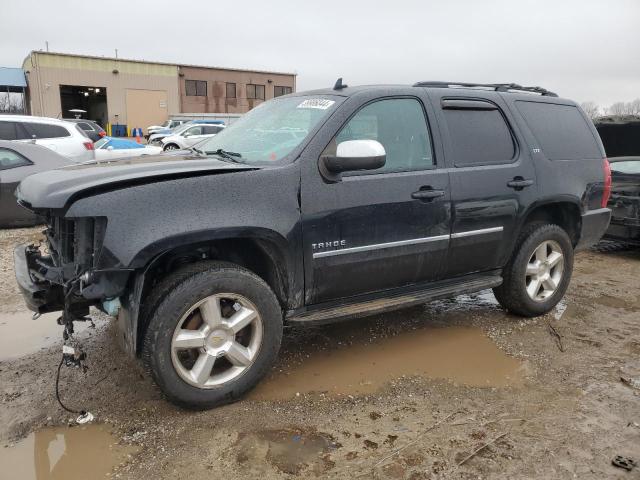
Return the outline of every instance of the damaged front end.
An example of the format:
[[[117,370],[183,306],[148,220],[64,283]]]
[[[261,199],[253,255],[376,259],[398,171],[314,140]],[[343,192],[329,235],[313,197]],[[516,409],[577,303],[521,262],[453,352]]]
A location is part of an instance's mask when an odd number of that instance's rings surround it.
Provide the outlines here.
[[[28,308],[38,313],[62,311],[60,323],[66,326],[70,334],[73,330],[73,322],[77,320],[85,320],[91,306],[95,306],[104,311],[106,304],[109,314],[117,315],[117,298],[123,293],[130,271],[126,269],[105,267],[102,248],[106,229],[106,218],[69,218],[47,215],[47,227],[43,232],[46,238],[45,244],[18,245],[14,252],[15,271],[18,284]]]

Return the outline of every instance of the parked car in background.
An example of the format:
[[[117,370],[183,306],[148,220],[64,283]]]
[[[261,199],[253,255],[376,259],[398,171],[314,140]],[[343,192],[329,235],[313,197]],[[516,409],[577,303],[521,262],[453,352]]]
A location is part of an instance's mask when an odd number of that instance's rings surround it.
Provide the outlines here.
[[[93,144],[91,140],[77,124],[66,121],[45,117],[40,117],[21,115],[0,115],[0,140],[29,141],[48,148],[65,157],[77,162],[83,162],[94,158]]]
[[[563,299],[572,275],[574,252],[598,242],[607,228],[611,213],[608,207],[610,172],[603,147],[591,122],[577,104],[538,87],[421,82],[411,86],[346,87],[339,81],[333,89],[302,92],[269,100],[184,156],[160,155],[137,162],[116,161],[101,166],[75,166],[29,177],[18,186],[18,199],[47,218],[47,248],[19,245],[14,252],[16,277],[29,309],[41,312],[62,310],[67,329],[88,314],[91,305],[117,317],[126,351],[140,356],[167,399],[185,407],[203,409],[234,401],[253,388],[270,369],[278,354],[284,325],[313,325],[493,288],[497,301],[513,314],[528,317],[547,314]]]
[[[190,121],[181,119],[179,120],[173,119],[169,119],[161,125],[152,125],[147,128],[147,134],[144,138],[148,139],[150,135],[159,131],[164,130],[171,130],[185,123],[187,123]]]
[[[75,163],[42,146],[12,141],[0,140],[0,227],[23,227],[44,223],[43,219],[27,209],[18,204],[14,193],[20,181],[31,174],[57,168]]]
[[[96,142],[106,135],[106,131],[97,123],[93,121],[85,119],[63,119],[66,121],[77,124],[93,142]]]
[[[610,163],[612,183],[611,188],[611,195],[608,206],[612,211],[612,218],[604,238],[640,246],[640,156],[636,157],[614,157],[609,159]]]
[[[95,160],[101,161],[119,158],[134,157],[146,155],[154,155],[162,152],[162,148],[157,146],[144,145],[127,139],[108,137],[104,137],[95,143]]]
[[[606,239],[640,246],[640,116],[608,116],[596,120],[596,126],[610,162],[611,176],[611,196],[607,206],[612,210],[612,218],[608,229],[605,235]]]
[[[225,128],[225,126],[217,124],[213,125],[207,124],[192,124],[187,128],[180,132],[166,137],[161,140],[163,150],[167,151],[172,150],[178,150],[188,148],[201,141],[206,138],[213,137]]]
[[[222,125],[224,127],[224,122],[220,120],[197,119],[182,124],[172,129],[168,129],[158,130],[154,133],[148,137],[148,143],[153,144],[161,145],[162,139],[170,135],[180,133],[190,126],[190,125],[199,124]]]

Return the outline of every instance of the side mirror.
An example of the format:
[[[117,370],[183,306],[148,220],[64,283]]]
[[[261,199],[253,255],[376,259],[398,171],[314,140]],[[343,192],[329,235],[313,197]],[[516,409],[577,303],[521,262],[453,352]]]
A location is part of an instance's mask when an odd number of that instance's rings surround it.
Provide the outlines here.
[[[342,172],[364,170],[372,170],[380,168],[384,166],[386,162],[386,152],[383,145],[379,142],[375,140],[350,140],[337,144],[336,156],[325,156],[321,157],[321,164],[329,178],[336,179]]]
[[[107,146],[106,150],[109,151],[113,151],[114,149],[114,147],[112,146]]]

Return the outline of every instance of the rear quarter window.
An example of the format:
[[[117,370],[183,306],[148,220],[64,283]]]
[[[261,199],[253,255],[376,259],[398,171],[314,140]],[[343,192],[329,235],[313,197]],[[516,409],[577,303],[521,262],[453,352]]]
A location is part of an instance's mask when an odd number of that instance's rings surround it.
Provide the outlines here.
[[[526,123],[538,142],[538,146],[549,160],[565,160],[598,159],[604,156],[586,120],[581,113],[575,106],[549,103],[525,101],[516,101],[517,108],[522,115]]]
[[[71,136],[68,130],[62,126],[58,125],[44,124],[42,123],[26,122],[24,126],[28,133],[38,139],[43,139],[67,137]]]

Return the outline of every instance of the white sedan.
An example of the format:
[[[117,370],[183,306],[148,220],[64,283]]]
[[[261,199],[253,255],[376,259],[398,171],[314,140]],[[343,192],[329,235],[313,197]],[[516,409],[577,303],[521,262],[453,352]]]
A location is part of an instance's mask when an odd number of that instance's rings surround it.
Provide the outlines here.
[[[179,132],[161,139],[164,151],[186,149],[203,140],[203,139],[213,137],[226,127],[220,124],[195,124]]]
[[[158,146],[145,145],[126,139],[110,137],[104,137],[94,144],[95,154],[96,161],[102,161],[120,158],[133,157],[147,155],[155,155],[162,152],[162,148]]]

